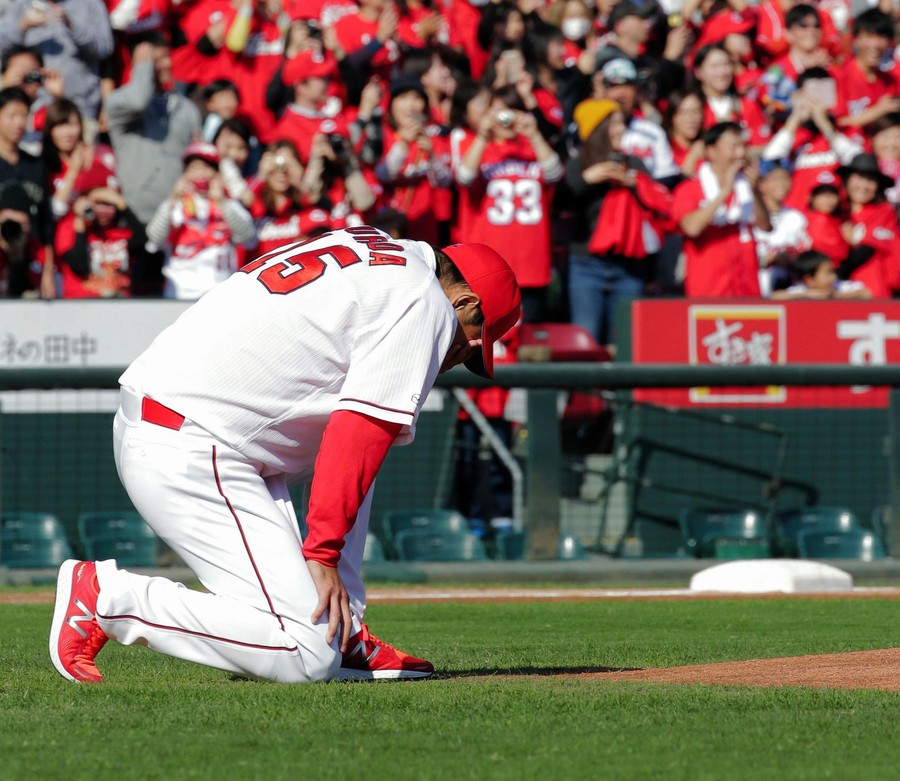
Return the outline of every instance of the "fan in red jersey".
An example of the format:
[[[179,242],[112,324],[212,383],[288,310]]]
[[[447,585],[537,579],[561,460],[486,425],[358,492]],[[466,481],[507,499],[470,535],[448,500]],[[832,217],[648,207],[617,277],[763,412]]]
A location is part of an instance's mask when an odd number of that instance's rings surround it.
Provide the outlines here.
[[[489,95],[482,92],[468,94],[469,102],[459,107],[458,115],[469,125],[454,130],[450,138],[455,179],[460,189],[456,240],[467,242],[477,242],[502,249],[522,291],[523,313],[526,322],[539,322],[544,319],[544,298],[551,276],[551,230],[550,207],[555,184],[564,174],[560,158],[541,135],[534,117],[527,113],[514,86],[507,86]]]
[[[330,213],[304,196],[304,172],[293,144],[287,141],[274,143],[265,153],[260,161],[259,180],[253,190],[255,198],[250,210],[254,218],[258,245],[253,249],[256,256],[266,255],[281,246],[299,241],[331,230]]]
[[[132,278],[137,294],[152,286],[152,272],[147,263],[146,234],[139,220],[128,208],[115,179],[106,175],[100,169],[91,169],[78,176],[77,185],[80,195],[75,201],[71,210],[59,223],[56,234],[55,251],[62,275],[62,298],[120,298],[132,295]]]
[[[688,297],[759,297],[758,263],[753,231],[754,226],[767,231],[772,229],[768,214],[757,188],[758,170],[748,165],[747,151],[739,124],[727,122],[716,125],[704,134],[707,162],[700,166],[697,176],[682,183],[674,192],[673,219],[677,221],[684,235],[684,249],[686,260],[685,292]]]
[[[850,223],[852,227],[850,256],[838,269],[839,277],[863,283],[872,293],[874,298],[890,298],[893,291],[900,289],[900,248],[898,244],[898,222],[895,210],[885,197],[885,190],[893,184],[893,180],[879,171],[877,159],[871,154],[860,154],[849,165],[840,167],[839,172],[845,183],[850,210]]]
[[[435,243],[438,238],[438,224],[436,210],[440,188],[447,188],[453,180],[449,165],[449,152],[446,139],[428,133],[427,99],[421,82],[411,76],[401,76],[393,80],[390,87],[391,96],[384,133],[384,156],[376,168],[376,173],[386,188],[385,199],[388,206],[406,214],[408,235],[416,239]]]

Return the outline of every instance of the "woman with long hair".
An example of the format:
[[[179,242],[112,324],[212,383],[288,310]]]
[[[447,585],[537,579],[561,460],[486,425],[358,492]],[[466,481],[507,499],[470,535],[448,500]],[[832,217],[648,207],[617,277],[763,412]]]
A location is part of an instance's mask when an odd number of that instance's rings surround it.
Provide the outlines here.
[[[704,146],[701,137],[703,125],[704,104],[702,98],[694,92],[675,92],[670,94],[663,116],[662,126],[666,132],[673,154],[674,160],[681,170],[684,176],[693,176],[703,158]]]
[[[735,122],[742,128],[748,148],[753,158],[753,150],[764,146],[771,137],[771,131],[760,106],[750,97],[740,95],[736,89],[734,65],[730,53],[720,44],[712,44],[698,49],[693,62],[694,91],[702,101],[704,109],[703,130],[724,122]]]
[[[298,241],[331,229],[331,219],[328,211],[310,200],[304,193],[304,171],[295,145],[291,141],[283,140],[271,144],[261,158],[257,183],[252,189],[253,199],[250,211],[254,219],[258,243],[252,252],[256,256],[261,256],[284,244]]]
[[[69,212],[72,204],[80,194],[77,186],[78,176],[96,167],[105,170],[110,178],[115,175],[115,159],[111,148],[101,145],[95,146],[84,142],[82,117],[75,103],[67,98],[58,98],[47,106],[44,127],[42,133],[42,156],[51,180],[51,207],[55,218],[59,219]]]
[[[642,296],[647,282],[653,277],[656,256],[661,246],[661,232],[658,226],[667,214],[669,206],[668,191],[652,180],[639,159],[622,153],[621,141],[626,129],[624,112],[616,101],[591,99],[581,102],[573,112],[581,145],[580,155],[569,160],[565,179],[580,206],[569,263],[569,301],[572,322],[587,329],[601,345],[613,346],[615,342],[614,316],[618,301]]]
[[[880,171],[875,155],[864,153],[856,156],[850,163],[839,168],[838,173],[844,182],[849,210],[846,236],[851,246],[850,256],[838,267],[838,277],[863,283],[871,292],[874,298],[890,298],[893,292],[900,289],[900,254],[898,220],[894,208],[885,195],[886,190],[894,184],[893,179]]]

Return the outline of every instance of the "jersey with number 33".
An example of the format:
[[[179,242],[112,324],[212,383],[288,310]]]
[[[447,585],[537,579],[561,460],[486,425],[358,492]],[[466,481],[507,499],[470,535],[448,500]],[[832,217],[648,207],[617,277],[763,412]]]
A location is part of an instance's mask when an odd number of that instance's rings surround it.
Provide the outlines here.
[[[263,467],[263,473],[288,473],[303,478],[311,474],[324,429],[333,410],[344,409],[404,425],[397,444],[412,442],[419,408],[432,386],[458,326],[456,316],[436,276],[434,251],[424,242],[395,240],[375,228],[363,226],[334,232],[303,242],[285,245],[246,265],[184,312],[123,374],[119,383],[170,407]]]
[[[478,176],[470,187],[459,187],[458,226],[454,237],[456,241],[482,243],[500,251],[512,269],[520,287],[544,287],[550,282],[551,257],[551,232],[550,209],[554,188],[545,178],[531,146],[523,137],[507,142],[491,142],[486,146]],[[457,167],[476,137],[473,133],[457,130],[451,136],[452,161]]]

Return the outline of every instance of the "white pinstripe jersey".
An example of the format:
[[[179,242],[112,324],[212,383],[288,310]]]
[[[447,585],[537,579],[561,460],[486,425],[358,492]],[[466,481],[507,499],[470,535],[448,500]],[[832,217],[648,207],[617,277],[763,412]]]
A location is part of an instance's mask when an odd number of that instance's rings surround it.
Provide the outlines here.
[[[404,426],[397,444],[412,442],[419,408],[433,384],[458,326],[454,311],[436,276],[434,251],[424,242],[394,240],[374,228],[363,226],[330,233],[309,241],[284,246],[252,262],[209,292],[160,335],[120,378],[121,384],[169,406],[249,458],[269,467],[265,471],[310,476],[328,417],[337,409],[352,410]]]

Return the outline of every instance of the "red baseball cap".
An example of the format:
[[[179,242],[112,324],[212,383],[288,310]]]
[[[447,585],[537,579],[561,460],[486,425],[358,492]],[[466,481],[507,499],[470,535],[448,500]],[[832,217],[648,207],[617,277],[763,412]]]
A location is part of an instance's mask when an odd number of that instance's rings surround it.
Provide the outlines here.
[[[484,319],[482,330],[482,353],[467,360],[465,364],[468,369],[479,376],[493,378],[493,343],[502,338],[519,320],[521,313],[521,298],[519,288],[512,270],[500,254],[490,247],[482,244],[456,244],[441,249],[457,267],[471,290],[479,297]]]
[[[182,160],[186,165],[191,159],[198,158],[218,168],[220,161],[220,156],[217,148],[213,143],[196,141],[189,144],[182,153]]]
[[[704,46],[721,42],[730,34],[746,35],[750,36],[758,20],[752,8],[748,8],[741,12],[726,10],[721,11],[708,18],[704,23],[694,47],[696,51]]]
[[[316,77],[326,79],[330,78],[336,73],[337,67],[336,60],[329,54],[325,54],[315,51],[304,51],[291,58],[285,65],[282,72],[282,79],[285,85],[292,86],[307,79]]]

